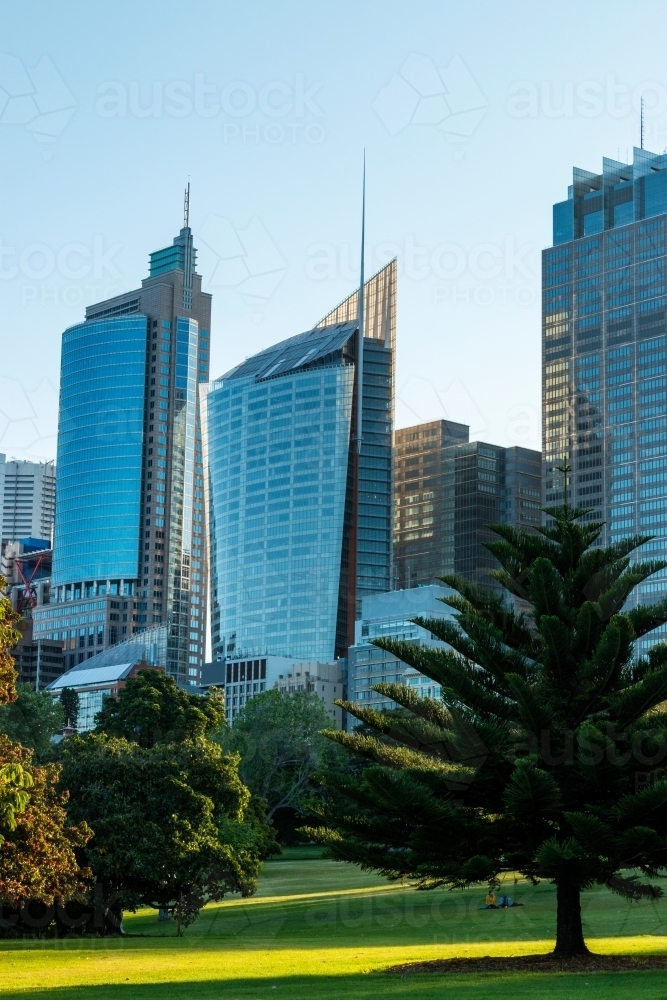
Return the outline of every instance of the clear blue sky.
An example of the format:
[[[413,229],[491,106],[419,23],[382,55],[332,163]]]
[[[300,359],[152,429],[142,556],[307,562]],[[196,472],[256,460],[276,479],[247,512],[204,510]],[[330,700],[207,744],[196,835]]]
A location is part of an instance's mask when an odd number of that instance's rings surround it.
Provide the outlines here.
[[[54,456],[61,330],[82,318],[85,304],[137,286],[147,272],[148,252],[168,244],[181,226],[183,185],[192,180],[192,223],[205,287],[213,292],[212,375],[220,375],[250,353],[309,327],[354,288],[358,266],[362,148],[366,146],[368,167],[367,254],[369,272],[398,250],[400,265],[398,322],[397,425],[443,416],[472,423],[473,437],[540,448],[540,386],[539,251],[551,241],[551,203],[565,198],[573,164],[599,172],[603,155],[623,158],[638,138],[638,115],[633,107],[643,87],[647,103],[646,146],[661,151],[667,144],[667,66],[664,53],[666,6],[659,2],[416,2],[228,3],[118,0],[112,4],[29,2],[4,7],[0,65],[0,129],[3,208],[0,224],[0,451],[19,457]]]

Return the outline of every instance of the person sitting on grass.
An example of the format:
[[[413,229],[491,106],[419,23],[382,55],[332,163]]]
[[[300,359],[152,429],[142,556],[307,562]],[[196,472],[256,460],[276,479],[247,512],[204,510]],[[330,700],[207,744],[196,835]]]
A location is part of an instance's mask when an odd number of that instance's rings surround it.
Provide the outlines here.
[[[491,888],[486,896],[485,900],[485,904],[482,908],[484,909],[497,908],[496,903],[496,899],[495,892]]]

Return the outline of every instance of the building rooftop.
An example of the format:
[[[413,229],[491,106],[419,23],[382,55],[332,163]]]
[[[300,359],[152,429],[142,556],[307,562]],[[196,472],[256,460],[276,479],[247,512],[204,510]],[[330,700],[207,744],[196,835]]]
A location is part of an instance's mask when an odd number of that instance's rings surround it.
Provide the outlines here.
[[[214,385],[224,380],[245,378],[254,376],[257,381],[264,379],[315,366],[330,355],[341,350],[354,334],[358,325],[352,321],[323,327],[317,327],[276,344],[249,358],[217,380]]]
[[[85,665],[80,665],[68,671],[49,684],[46,690],[50,692],[58,692],[65,688],[94,686],[116,682],[125,679],[138,661],[133,661],[117,664],[112,664],[105,666],[90,667]]]

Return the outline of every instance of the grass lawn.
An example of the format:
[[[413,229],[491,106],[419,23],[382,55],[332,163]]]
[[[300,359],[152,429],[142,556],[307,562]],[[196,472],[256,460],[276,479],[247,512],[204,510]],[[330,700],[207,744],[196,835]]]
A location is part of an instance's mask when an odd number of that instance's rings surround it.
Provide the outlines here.
[[[511,884],[506,890],[525,906],[512,910],[480,911],[483,891],[419,893],[363,873],[353,867],[323,860],[316,849],[295,849],[265,865],[259,893],[249,900],[235,899],[209,906],[179,941],[172,922],[158,923],[154,910],[127,916],[124,929],[132,936],[120,941],[0,942],[0,1000],[36,997],[46,1000],[236,1000],[337,1000],[385,997],[406,1000],[447,997],[457,1000],[493,1000],[504,997],[558,1000],[584,995],[595,1000],[667,1000],[667,983],[663,972],[580,974],[493,974],[389,976],[381,971],[389,965],[414,960],[452,956],[510,955],[546,952],[552,949],[555,921],[555,891],[548,885]],[[667,901],[630,904],[602,889],[585,894],[583,905],[585,931],[590,949],[599,952],[667,953]]]

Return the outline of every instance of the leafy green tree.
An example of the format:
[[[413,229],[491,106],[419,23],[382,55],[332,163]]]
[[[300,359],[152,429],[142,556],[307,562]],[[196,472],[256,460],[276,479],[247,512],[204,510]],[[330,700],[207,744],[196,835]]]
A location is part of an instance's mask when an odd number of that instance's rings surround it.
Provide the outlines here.
[[[107,897],[117,896],[121,908],[133,911],[141,905],[170,910],[178,920],[178,934],[194,919],[206,901],[219,900],[232,891],[250,896],[255,890],[260,857],[251,828],[243,822],[250,795],[237,774],[238,758],[223,753],[218,745],[202,738],[143,747],[126,739],[99,734],[88,734],[67,739],[64,749],[62,783],[71,793],[70,815],[75,822],[87,822],[95,832],[85,851],[86,860]]]
[[[254,794],[267,803],[265,822],[270,822],[278,810],[285,809],[303,810],[315,787],[314,778],[330,755],[328,743],[320,734],[330,721],[323,703],[315,694],[302,692],[283,694],[275,690],[268,690],[249,700],[230,729],[223,731],[221,741],[225,749],[240,754],[239,772],[243,781]]]
[[[655,645],[645,656],[634,657],[634,641],[667,621],[667,604],[629,607],[633,589],[667,562],[631,562],[630,555],[649,539],[638,535],[605,548],[595,546],[602,525],[578,522],[582,513],[566,503],[549,509],[550,523],[532,535],[505,524],[492,528],[499,539],[487,546],[501,563],[495,579],[531,609],[519,612],[503,595],[483,591],[458,577],[444,578],[459,594],[442,600],[456,611],[456,621],[414,619],[450,647],[440,650],[385,639],[375,642],[442,686],[442,701],[420,698],[404,685],[379,684],[374,688],[402,708],[388,714],[346,703],[344,707],[376,735],[331,732],[327,735],[372,762],[357,783],[331,774],[327,782],[343,799],[344,806],[331,809],[317,835],[328,844],[331,856],[376,870],[393,879],[412,878],[420,888],[461,887],[493,880],[502,872],[521,872],[531,881],[547,879],[556,884],[556,956],[585,955],[579,894],[598,883],[633,899],[657,897],[661,890],[646,882],[667,870],[667,704],[667,644]]]
[[[77,726],[80,703],[78,692],[72,688],[66,687],[62,689],[59,700],[62,706],[63,714],[66,724],[74,728]]]
[[[46,908],[58,904],[64,905],[84,892],[89,872],[79,866],[75,851],[82,849],[91,833],[83,823],[76,827],[69,822],[66,811],[67,797],[56,788],[60,769],[54,765],[38,767],[33,764],[33,750],[0,734],[0,904],[4,921],[3,935],[8,925],[11,933],[21,932],[24,909],[34,900]],[[20,616],[14,612],[8,599],[0,596],[0,710],[17,701],[14,664],[8,652],[21,636],[13,626]],[[7,585],[0,577],[0,589]]]
[[[51,737],[60,731],[65,723],[63,705],[46,692],[36,692],[29,683],[17,684],[17,700],[0,706],[0,733],[4,733],[13,740],[34,749],[36,761],[43,762],[51,758],[53,747]]]
[[[221,726],[224,721],[224,701],[222,693],[216,689],[207,697],[188,693],[180,689],[172,678],[162,671],[147,668],[139,672],[134,678],[130,678],[117,699],[107,698],[96,719],[96,731],[123,738],[138,743],[144,747],[150,747],[159,742],[175,742],[185,739],[196,739]]]

